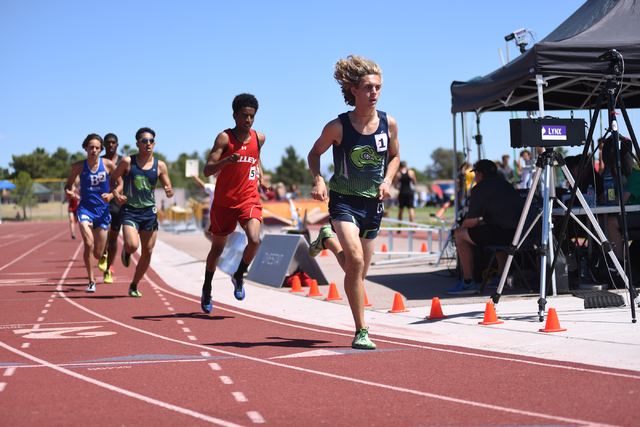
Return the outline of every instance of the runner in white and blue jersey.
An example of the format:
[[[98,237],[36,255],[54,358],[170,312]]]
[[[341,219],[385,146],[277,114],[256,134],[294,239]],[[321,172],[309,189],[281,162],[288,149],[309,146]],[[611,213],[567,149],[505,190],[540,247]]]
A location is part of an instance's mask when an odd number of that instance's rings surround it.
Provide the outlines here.
[[[108,204],[114,197],[109,190],[109,175],[115,171],[115,164],[107,159],[101,159],[99,155],[103,148],[103,140],[98,134],[89,134],[81,144],[87,153],[87,159],[76,163],[72,166],[65,190],[66,194],[71,197],[73,193],[73,185],[77,177],[79,177],[81,198],[77,210],[77,214],[84,243],[84,251],[83,256],[85,265],[89,278],[89,285],[86,291],[91,293],[96,291],[93,269],[93,257],[100,259],[104,251],[111,217],[110,216]],[[122,182],[120,179],[117,183],[117,188],[122,188]]]

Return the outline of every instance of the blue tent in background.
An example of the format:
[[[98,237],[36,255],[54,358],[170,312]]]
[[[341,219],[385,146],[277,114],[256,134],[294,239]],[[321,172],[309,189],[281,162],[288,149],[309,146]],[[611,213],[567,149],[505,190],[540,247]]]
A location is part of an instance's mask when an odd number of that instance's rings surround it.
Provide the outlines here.
[[[7,190],[14,189],[15,189],[15,184],[14,184],[11,182],[5,180],[1,180],[3,181],[0,181],[0,190],[9,189]]]
[[[15,189],[15,184],[5,180],[1,180],[3,181],[0,181],[0,190],[11,189]],[[1,211],[2,199],[2,194],[0,191],[0,224],[2,221]]]

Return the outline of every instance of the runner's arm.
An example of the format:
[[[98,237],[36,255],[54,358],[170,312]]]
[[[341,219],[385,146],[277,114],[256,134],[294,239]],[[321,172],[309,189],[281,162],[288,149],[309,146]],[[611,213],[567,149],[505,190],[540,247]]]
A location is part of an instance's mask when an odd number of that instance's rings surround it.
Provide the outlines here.
[[[389,141],[387,150],[388,162],[387,171],[383,181],[378,190],[378,200],[388,200],[391,196],[391,183],[397,172],[400,163],[399,152],[398,129],[397,121],[390,116],[388,116],[389,130]]]
[[[313,177],[313,187],[311,193],[313,199],[326,202],[328,197],[326,186],[320,170],[321,165],[320,160],[321,156],[333,145],[338,145],[342,139],[342,125],[339,119],[334,119],[325,126],[321,135],[315,143],[308,155],[308,162],[309,168]]]
[[[166,164],[162,161],[158,161],[158,178],[162,184],[167,198],[172,198],[174,193],[171,184],[170,179],[168,174],[168,170]]]
[[[204,176],[209,176],[214,175],[220,171],[227,163],[236,163],[240,156],[238,153],[234,153],[227,157],[221,160],[222,155],[225,153],[229,146],[229,137],[225,132],[221,132],[216,138],[214,145],[209,155],[203,171]]]

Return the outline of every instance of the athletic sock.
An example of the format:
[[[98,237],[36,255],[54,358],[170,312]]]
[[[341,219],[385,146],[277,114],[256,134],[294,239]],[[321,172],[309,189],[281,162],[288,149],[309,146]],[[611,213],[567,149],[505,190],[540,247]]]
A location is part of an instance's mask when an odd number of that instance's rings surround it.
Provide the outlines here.
[[[240,264],[237,271],[233,274],[237,281],[243,279],[244,275],[245,274],[247,270],[249,265],[245,263],[245,262],[241,260]]]
[[[214,272],[209,272],[209,271],[205,269],[205,277],[203,287],[202,289],[204,294],[207,296],[211,295],[212,288],[212,284],[211,284],[213,276],[214,276]]]
[[[465,284],[469,284],[474,280],[472,279],[463,279],[463,280]]]
[[[137,282],[136,284],[132,283],[130,285],[130,289],[134,291],[137,291]]]

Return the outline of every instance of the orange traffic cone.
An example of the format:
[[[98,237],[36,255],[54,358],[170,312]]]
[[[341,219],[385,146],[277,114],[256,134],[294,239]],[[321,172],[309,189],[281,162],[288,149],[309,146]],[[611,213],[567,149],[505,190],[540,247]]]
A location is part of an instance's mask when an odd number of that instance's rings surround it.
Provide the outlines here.
[[[484,325],[488,325],[501,324],[505,322],[503,321],[498,320],[497,315],[496,315],[493,303],[490,300],[486,305],[485,313],[483,322],[478,322],[479,324]]]
[[[323,296],[323,294],[319,292],[319,291],[316,279],[312,279],[309,292],[307,295],[307,297],[312,297]]]
[[[546,324],[544,329],[540,329],[539,331],[548,333],[553,332],[557,332],[566,331],[567,329],[561,328],[557,315],[555,308],[549,308],[547,320]]]
[[[428,251],[427,246],[425,242],[423,242],[421,248],[421,253],[427,253]]]
[[[401,294],[399,293],[395,293],[393,305],[392,310],[387,311],[390,313],[396,313],[409,312],[409,310],[405,309]]]
[[[343,298],[339,296],[336,286],[336,284],[332,282],[331,284],[330,282],[330,288],[328,296],[328,297],[324,299],[330,301],[337,300],[342,300]]]
[[[371,302],[370,304],[369,302],[365,291],[364,298],[364,306],[372,306]]]
[[[425,318],[427,319],[434,320],[443,318],[447,318],[449,316],[444,315],[441,306],[440,301],[438,297],[434,297],[432,301],[430,315]]]
[[[382,244],[382,247],[381,252],[388,252],[388,250],[386,244]]]
[[[448,207],[451,205],[451,201],[447,201],[447,202],[443,204],[436,214],[437,217],[443,217],[444,214]]]
[[[292,284],[292,289],[288,292],[303,292],[302,288],[301,287],[301,283],[300,279],[298,275],[297,275],[293,277]]]
[[[321,252],[320,257],[328,257],[329,255],[328,251],[325,249],[324,248]]]

